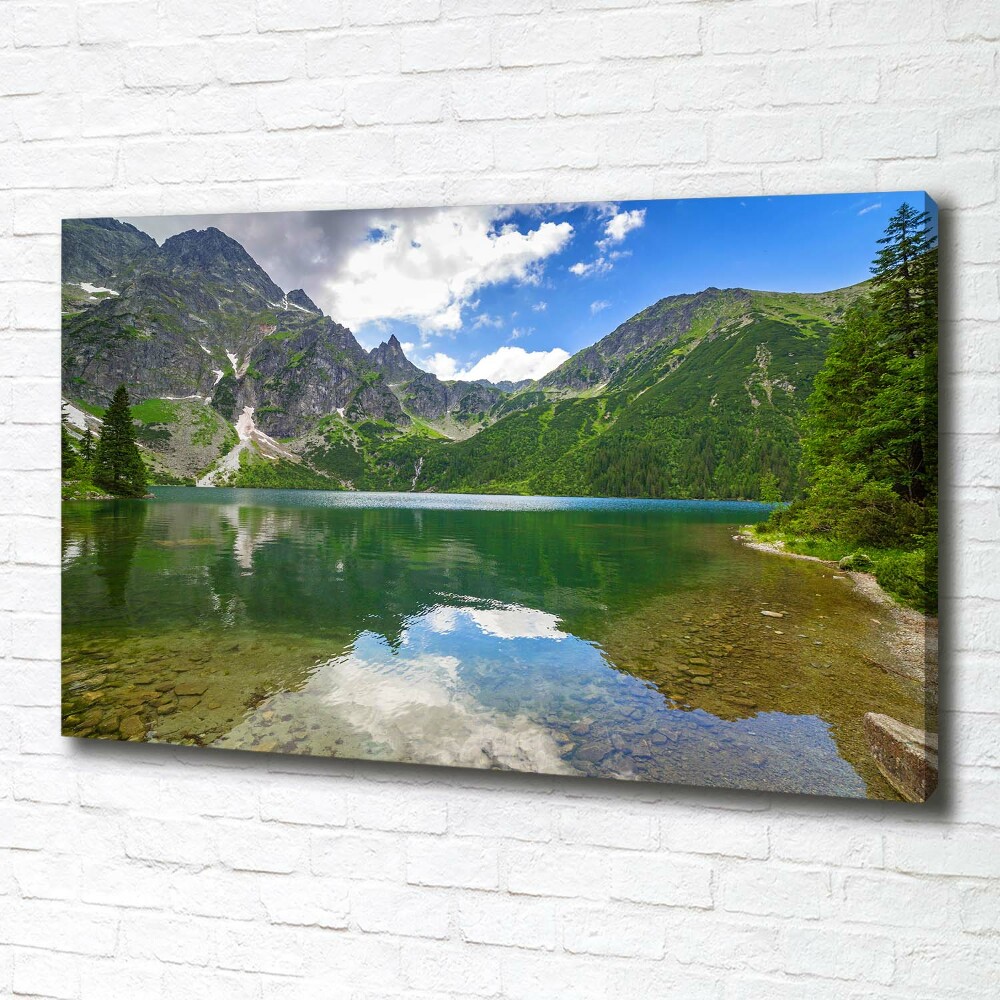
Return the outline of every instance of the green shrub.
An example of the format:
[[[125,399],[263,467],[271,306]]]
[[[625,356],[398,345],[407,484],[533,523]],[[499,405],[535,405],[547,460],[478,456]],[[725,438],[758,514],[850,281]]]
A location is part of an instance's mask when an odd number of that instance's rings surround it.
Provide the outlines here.
[[[842,570],[850,571],[869,572],[873,569],[874,563],[870,556],[862,552],[858,551],[845,556],[839,560],[838,567]]]

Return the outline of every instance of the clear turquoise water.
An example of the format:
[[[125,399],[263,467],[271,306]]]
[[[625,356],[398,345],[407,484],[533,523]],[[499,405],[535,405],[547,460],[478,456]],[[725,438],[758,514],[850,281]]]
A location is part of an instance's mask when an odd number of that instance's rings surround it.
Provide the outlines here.
[[[732,541],[735,527],[767,516],[763,504],[171,488],[163,487],[152,500],[72,503],[64,506],[64,731],[68,734],[348,757],[859,796],[892,796],[869,761],[860,731],[864,710],[884,711],[903,719],[921,711],[915,693],[867,662],[886,656],[881,614],[822,566],[755,553]],[[783,620],[760,615],[763,609],[782,611]]]

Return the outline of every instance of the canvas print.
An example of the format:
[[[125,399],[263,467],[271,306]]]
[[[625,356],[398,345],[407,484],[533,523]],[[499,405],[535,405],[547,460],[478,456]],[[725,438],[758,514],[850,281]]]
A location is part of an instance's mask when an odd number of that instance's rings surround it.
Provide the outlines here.
[[[858,194],[65,220],[62,232],[63,734],[75,737],[878,799],[925,800],[937,783],[936,582],[937,520],[937,208],[923,191]]]

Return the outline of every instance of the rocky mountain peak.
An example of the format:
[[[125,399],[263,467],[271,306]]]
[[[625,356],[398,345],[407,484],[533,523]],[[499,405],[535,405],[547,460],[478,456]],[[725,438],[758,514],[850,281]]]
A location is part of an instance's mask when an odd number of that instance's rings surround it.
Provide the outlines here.
[[[369,358],[373,365],[391,382],[407,381],[425,374],[407,358],[400,342],[393,333],[387,342],[383,342],[369,352]]]
[[[288,304],[322,315],[322,311],[310,298],[303,289],[299,288],[288,292],[287,297]]]
[[[172,270],[196,271],[201,275],[217,279],[230,293],[240,288],[261,295],[271,303],[281,303],[285,294],[238,242],[213,226],[203,230],[188,230],[167,239],[160,248],[161,255]]]
[[[139,261],[159,251],[155,240],[131,225],[112,218],[72,219],[63,221],[62,260],[63,281],[106,283],[114,277],[120,280],[113,285],[116,289],[120,287],[123,272]]]

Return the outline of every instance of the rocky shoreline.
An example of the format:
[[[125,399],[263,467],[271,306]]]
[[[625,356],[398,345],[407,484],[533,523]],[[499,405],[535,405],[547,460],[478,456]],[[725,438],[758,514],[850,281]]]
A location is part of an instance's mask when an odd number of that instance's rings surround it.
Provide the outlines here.
[[[857,593],[880,608],[891,619],[892,631],[885,639],[893,658],[887,663],[864,658],[872,665],[913,682],[921,687],[925,698],[927,730],[913,730],[886,716],[867,713],[865,723],[873,755],[881,771],[907,801],[924,801],[936,785],[937,771],[937,743],[936,724],[938,697],[938,620],[900,604],[882,588],[873,574],[852,570],[842,570],[835,562],[804,554],[788,551],[781,542],[768,542],[756,539],[749,530],[742,530],[732,539],[748,548],[789,558],[818,562],[830,568],[834,575],[848,578]],[[916,755],[911,744],[931,748],[928,754]],[[908,730],[908,737],[904,741],[895,729]]]

